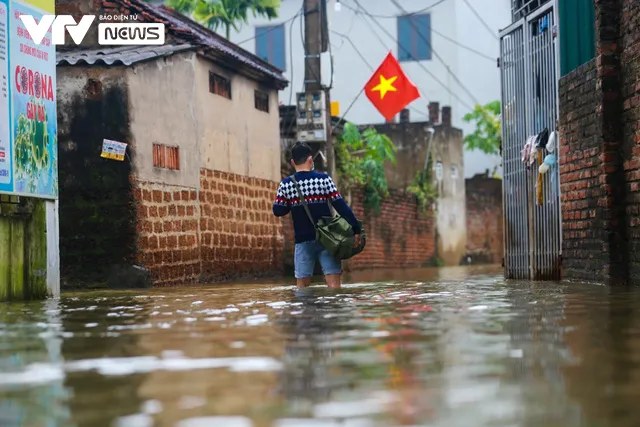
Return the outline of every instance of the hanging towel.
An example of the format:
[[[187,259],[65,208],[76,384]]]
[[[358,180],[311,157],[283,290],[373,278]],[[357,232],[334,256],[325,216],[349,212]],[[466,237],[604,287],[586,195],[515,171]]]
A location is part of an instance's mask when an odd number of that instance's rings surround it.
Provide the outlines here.
[[[539,206],[543,204],[543,175],[542,173],[538,173],[537,186],[537,205],[540,205]],[[538,150],[538,162],[541,166],[543,163],[543,155],[542,150]]]

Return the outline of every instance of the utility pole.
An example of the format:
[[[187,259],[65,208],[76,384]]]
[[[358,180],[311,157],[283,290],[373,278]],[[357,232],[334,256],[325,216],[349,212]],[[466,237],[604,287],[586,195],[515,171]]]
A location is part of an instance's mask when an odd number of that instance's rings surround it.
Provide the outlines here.
[[[327,0],[303,0],[305,35],[304,45],[305,53],[305,83],[306,107],[307,113],[312,110],[313,94],[318,94],[324,92],[326,121],[323,139],[314,141],[320,143],[325,152],[327,172],[335,178],[335,166],[331,124],[331,106],[329,88],[322,85],[321,74],[321,53],[328,50],[329,38],[327,11]],[[313,115],[307,114],[307,121],[313,121]]]

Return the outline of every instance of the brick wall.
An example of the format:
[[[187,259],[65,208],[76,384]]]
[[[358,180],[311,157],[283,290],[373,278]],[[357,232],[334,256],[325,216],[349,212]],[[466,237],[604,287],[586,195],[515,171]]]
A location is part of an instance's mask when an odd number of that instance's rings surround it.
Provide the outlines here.
[[[504,254],[503,231],[502,186],[502,181],[482,175],[478,175],[466,180],[467,238],[467,254],[471,259],[471,263],[501,263]]]
[[[600,126],[597,119],[597,109],[600,101],[596,91],[597,77],[595,59],[580,67],[562,78],[559,83],[560,107],[559,133],[561,138],[559,162],[560,166],[561,196],[563,232],[563,274],[567,277],[582,279],[593,279],[602,280],[605,263],[602,229],[598,226],[601,219],[602,211],[599,200],[604,195],[600,186],[601,164],[599,157],[601,149]]]
[[[283,268],[283,249],[284,239],[282,222],[272,214],[271,210],[278,183],[266,180],[221,172],[202,169],[200,198],[201,210],[200,226],[202,239],[202,271],[204,280],[216,280],[246,276],[259,276],[282,272]]]
[[[626,0],[595,0],[596,59],[560,79],[561,182],[563,195],[563,267],[565,277],[596,280],[610,284],[640,283],[640,258],[638,254],[640,233],[640,163],[638,159],[640,138],[640,3]]]
[[[367,246],[362,253],[348,262],[346,266],[351,270],[375,268],[407,268],[428,266],[433,263],[436,250],[436,234],[434,224],[433,212],[423,214],[419,210],[415,197],[401,190],[391,190],[389,196],[383,202],[378,216],[372,213],[365,216],[364,205],[364,195],[360,192],[355,194],[352,201],[354,213],[363,223],[367,237]]]
[[[629,263],[628,274],[634,284],[640,284],[640,3],[636,1],[621,1],[621,8],[619,15],[622,19],[619,34],[619,53],[621,73],[621,87],[622,111],[620,116],[623,144],[624,166],[626,185],[625,221],[627,228],[627,233],[625,241],[628,245]]]
[[[199,205],[195,189],[144,182],[137,182],[134,192],[137,203],[137,217],[138,253],[137,262],[149,269],[155,286],[195,283],[200,279],[200,252],[198,234]]]
[[[416,200],[412,195],[400,190],[391,190],[389,197],[385,199],[381,207],[379,216],[372,213],[365,215],[364,204],[364,195],[357,191],[353,191],[352,202],[352,208],[357,218],[363,223],[367,238],[367,244],[365,249],[362,253],[343,264],[346,271],[350,271],[374,268],[405,268],[422,267],[434,264],[436,251],[436,236],[433,213],[426,214],[419,212]],[[285,243],[285,267],[288,273],[293,272],[294,240],[293,225],[291,221],[291,216],[287,215],[283,220]],[[321,268],[317,264],[315,274],[321,274]]]

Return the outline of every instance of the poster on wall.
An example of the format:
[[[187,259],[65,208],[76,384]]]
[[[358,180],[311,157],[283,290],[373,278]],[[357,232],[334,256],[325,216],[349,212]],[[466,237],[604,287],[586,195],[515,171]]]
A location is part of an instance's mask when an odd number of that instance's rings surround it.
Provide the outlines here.
[[[9,6],[7,2],[0,0],[0,107],[0,192],[13,192],[13,185],[12,172],[13,168],[11,140],[10,98],[9,77]]]
[[[4,113],[4,105],[0,105],[0,118],[4,119],[0,129],[0,138],[5,138],[3,131],[8,122],[10,140],[7,144],[4,139],[0,143],[0,153],[4,149],[6,162],[0,164],[0,192],[41,198],[54,199],[58,197],[57,132],[56,89],[56,60],[55,47],[51,42],[50,30],[40,45],[36,45],[31,39],[19,16],[24,14],[33,16],[38,21],[46,14],[54,14],[54,0],[32,0],[18,1],[14,0],[9,2],[8,25],[8,73],[9,87],[7,91],[8,113]],[[7,69],[0,61],[0,67]]]

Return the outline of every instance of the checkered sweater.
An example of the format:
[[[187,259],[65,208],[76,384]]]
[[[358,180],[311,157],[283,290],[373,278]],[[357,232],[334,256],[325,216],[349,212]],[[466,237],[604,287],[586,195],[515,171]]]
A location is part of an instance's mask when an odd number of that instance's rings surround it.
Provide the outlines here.
[[[312,217],[316,223],[322,217],[331,216],[328,201],[330,201],[337,212],[351,224],[356,234],[361,233],[361,226],[350,208],[343,199],[332,179],[326,174],[313,171],[296,172],[295,177],[309,207]],[[298,195],[296,187],[291,178],[287,177],[280,184],[273,207],[274,214],[279,217],[283,216],[291,212],[293,218],[295,238],[295,243],[299,243],[316,240],[315,225],[310,222]]]

